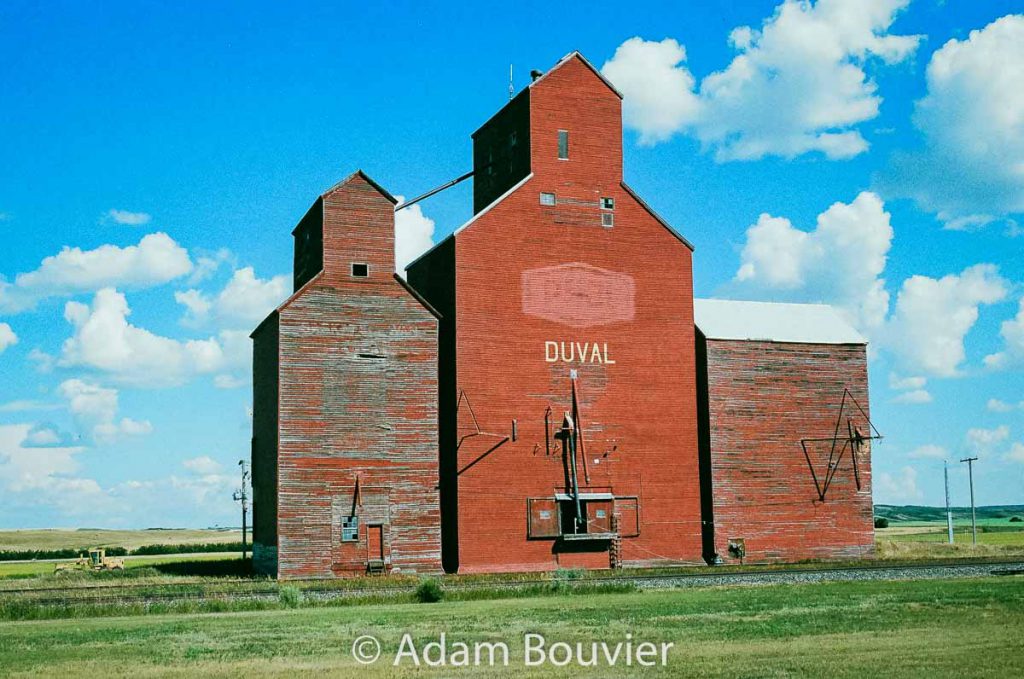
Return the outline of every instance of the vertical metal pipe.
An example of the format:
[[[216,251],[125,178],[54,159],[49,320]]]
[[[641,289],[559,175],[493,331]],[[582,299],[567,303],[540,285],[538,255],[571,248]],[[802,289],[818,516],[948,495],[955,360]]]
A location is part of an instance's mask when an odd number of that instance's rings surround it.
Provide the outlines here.
[[[571,424],[567,441],[569,444],[571,459],[571,474],[572,488],[575,510],[575,524],[577,531],[582,524],[583,520],[577,474],[576,455],[576,435],[575,428]]]
[[[973,462],[977,460],[977,457],[972,457],[963,459],[959,461],[968,463],[969,473],[970,494],[972,518],[972,544],[977,545],[976,517],[974,492],[973,487]]]
[[[247,506],[243,504],[242,520],[242,524],[243,536],[242,542],[243,562],[247,557]]]
[[[972,541],[973,545],[977,546],[976,514],[974,493],[973,486],[973,460],[969,460],[969,474],[970,496],[972,516]]]
[[[954,541],[953,523],[950,502],[948,471],[948,461],[944,460],[944,472],[945,494],[945,498],[947,525],[948,543],[953,545]]]

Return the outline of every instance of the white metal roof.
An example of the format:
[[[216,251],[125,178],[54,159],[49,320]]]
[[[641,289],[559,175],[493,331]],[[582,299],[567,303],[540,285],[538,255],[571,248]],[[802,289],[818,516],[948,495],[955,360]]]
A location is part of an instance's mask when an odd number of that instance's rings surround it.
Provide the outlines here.
[[[713,299],[694,299],[695,324],[708,339],[729,340],[754,340],[778,342],[824,344],[867,344],[867,339],[851,326],[835,308],[822,304],[801,304],[775,303]]]

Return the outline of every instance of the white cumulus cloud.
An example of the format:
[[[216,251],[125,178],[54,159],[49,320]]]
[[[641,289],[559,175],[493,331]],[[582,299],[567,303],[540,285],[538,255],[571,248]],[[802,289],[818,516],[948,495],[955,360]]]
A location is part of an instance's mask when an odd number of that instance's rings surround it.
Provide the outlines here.
[[[1005,350],[986,356],[984,361],[987,366],[995,369],[1002,368],[1015,363],[1024,362],[1024,297],[1022,297],[1019,304],[1019,308],[1015,317],[1001,323],[1000,333],[1005,343]]]
[[[151,221],[151,215],[144,212],[134,212],[117,209],[112,209],[104,216],[108,219],[118,224],[122,225],[137,226],[146,224]]]
[[[929,391],[922,389],[917,389],[915,390],[907,391],[898,395],[893,399],[897,402],[911,404],[921,404],[933,402],[933,398]]]
[[[602,68],[602,73],[619,88],[623,95],[623,124],[640,132],[641,145],[649,145],[666,140],[697,119],[700,101],[694,91],[695,79],[683,64],[686,60],[686,49],[675,40],[670,38],[656,42],[634,37],[621,44],[613,56]]]
[[[962,364],[966,357],[964,342],[966,336],[977,321],[980,305],[997,303],[1006,297],[1008,284],[999,274],[996,266],[989,264],[979,264],[966,269],[960,274],[951,274],[938,279],[917,275],[905,280],[898,294],[894,312],[884,331],[884,344],[899,357],[904,364],[916,372],[932,376],[951,377],[960,374]]]
[[[816,3],[786,0],[757,28],[742,26],[732,30],[728,40],[737,53],[727,68],[707,75],[695,89],[695,80],[685,64],[685,50],[673,39],[654,42],[633,38],[625,42],[601,70],[624,94],[625,123],[640,132],[642,143],[654,143],[682,131],[693,135],[721,161],[758,159],[771,155],[789,158],[815,151],[833,159],[849,158],[867,150],[868,144],[856,126],[877,116],[882,99],[866,71],[871,60],[890,65],[905,61],[916,49],[921,37],[889,33],[893,21],[910,0],[820,0]]]
[[[987,409],[993,412],[1002,413],[1007,413],[1019,408],[1019,409],[1024,410],[1024,400],[1015,405],[998,399],[993,398],[988,400],[987,405]]]
[[[213,296],[207,295],[196,289],[175,292],[175,300],[186,307],[185,323],[192,325],[198,325],[212,319],[222,326],[250,328],[261,321],[275,308],[288,297],[291,290],[291,278],[285,274],[266,279],[257,278],[253,266],[236,269],[223,289]]]
[[[0,413],[39,411],[45,411],[56,410],[61,408],[60,404],[45,401],[30,399],[19,399],[0,404]]]
[[[36,270],[18,274],[13,283],[0,281],[0,313],[16,313],[33,308],[37,302],[50,297],[63,297],[113,286],[141,288],[162,284],[189,273],[192,269],[192,263],[186,250],[164,233],[154,233],[143,237],[137,245],[124,247],[104,245],[92,250],[66,247],[56,255],[45,258]]]
[[[980,30],[973,30],[965,40],[950,40],[933,54],[926,70],[927,95],[916,103],[914,122],[924,135],[925,147],[921,152],[896,155],[892,177],[887,180],[899,192],[915,199],[922,208],[936,213],[949,229],[979,228],[990,222],[1024,212],[1024,15],[1008,15],[997,20]],[[1011,231],[1018,228],[1013,221]]]
[[[0,355],[8,348],[18,343],[18,337],[9,324],[5,323],[0,323]]]
[[[877,475],[874,484],[873,494],[877,503],[888,504],[906,504],[921,501],[923,494],[917,484],[917,472],[913,467],[904,466],[896,475],[886,472],[882,472]]]
[[[967,448],[972,454],[981,457],[994,453],[997,448],[1003,443],[1009,439],[1010,433],[1009,426],[1002,425],[992,429],[978,428],[973,428],[969,429],[965,437],[965,443]]]
[[[849,205],[838,201],[817,217],[816,227],[810,231],[799,230],[786,218],[762,214],[756,223],[748,229],[733,287],[746,296],[833,304],[845,312],[856,327],[866,333],[881,325],[888,311],[889,299],[882,276],[893,237],[890,216],[877,194],[862,191]]]
[[[395,258],[396,272],[404,273],[405,267],[430,248],[433,244],[433,237],[435,226],[434,221],[423,214],[419,204],[401,210],[395,213]],[[404,197],[398,196],[399,204],[403,201]]]
[[[222,465],[208,456],[202,456],[185,460],[182,464],[188,470],[202,475],[215,474],[222,472]]]
[[[914,390],[924,388],[927,383],[927,378],[919,376],[902,377],[895,373],[890,373],[889,378],[889,384],[890,388],[898,390]]]
[[[44,506],[57,507],[69,516],[94,511],[106,501],[103,492],[95,480],[77,477],[80,465],[75,456],[85,448],[74,446],[33,447],[28,440],[33,427],[29,424],[0,425],[0,507],[0,511],[11,513],[26,506]]]
[[[71,301],[65,305],[65,318],[73,325],[74,333],[63,344],[60,363],[65,366],[81,366],[102,372],[120,383],[138,386],[160,387],[182,384],[195,375],[211,374],[234,370],[245,371],[251,359],[250,344],[245,331],[221,331],[217,336],[204,339],[178,340],[154,334],[127,321],[131,312],[124,294],[108,287],[96,293],[91,305]]]
[[[913,376],[903,377],[894,372],[889,374],[889,385],[891,389],[900,392],[894,399],[895,402],[914,404],[930,403],[933,399],[930,393],[925,387],[927,383],[927,378],[920,376]]]
[[[98,443],[109,443],[124,437],[146,435],[152,432],[152,424],[147,421],[139,421],[128,418],[117,419],[119,407],[119,395],[116,389],[104,387],[77,379],[65,380],[58,388],[58,393],[68,401],[68,409],[81,430]]]
[[[943,447],[932,444],[927,444],[918,447],[910,452],[907,456],[913,459],[949,459],[949,452]]]

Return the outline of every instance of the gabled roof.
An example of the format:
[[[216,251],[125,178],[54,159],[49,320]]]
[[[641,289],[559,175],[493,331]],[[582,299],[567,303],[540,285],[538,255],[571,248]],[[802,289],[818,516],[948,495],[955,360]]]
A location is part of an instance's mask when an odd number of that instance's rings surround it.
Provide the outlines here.
[[[578,51],[573,51],[562,58],[549,70],[537,79],[530,83],[529,87],[531,88],[541,82],[551,74],[570,61],[575,58],[579,60],[589,69],[614,93],[622,100],[623,94],[605,77],[600,72],[596,67],[592,64]]]
[[[319,196],[322,198],[333,191],[349,182],[357,176],[362,178],[379,192],[394,205],[398,203],[397,199],[375,181],[361,169],[357,170],[331,187]]]
[[[477,134],[514,102],[527,93],[536,85],[548,77],[548,76],[573,59],[577,59],[581,62],[592,72],[617,96],[622,100],[623,96],[611,83],[608,79],[604,77],[596,67],[592,64],[578,51],[573,51],[558,61],[553,67],[520,91],[507,103],[497,111],[473,132],[470,136],[474,139]]]
[[[292,230],[291,234],[294,235],[302,221],[306,218],[306,216],[320,205],[322,201],[328,194],[350,182],[356,177],[360,177],[368,183],[386,198],[394,205],[398,203],[397,199],[381,186],[362,170],[358,169],[323,192],[318,197]]]
[[[867,339],[851,326],[834,307],[823,304],[799,304],[725,300],[719,299],[694,299],[694,316],[696,327],[710,340],[738,340],[817,344],[868,344]]]
[[[417,291],[400,275],[394,272],[393,276],[396,281],[416,300],[429,312],[437,319],[441,321],[442,317],[441,314]]]

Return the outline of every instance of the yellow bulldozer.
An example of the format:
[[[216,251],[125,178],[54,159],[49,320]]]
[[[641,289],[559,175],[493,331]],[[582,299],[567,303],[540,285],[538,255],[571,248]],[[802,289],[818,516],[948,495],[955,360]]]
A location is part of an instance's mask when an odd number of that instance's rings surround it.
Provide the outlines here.
[[[88,551],[88,557],[84,554],[80,554],[79,558],[73,562],[59,563],[55,565],[55,573],[63,572],[73,570],[116,571],[122,571],[124,568],[124,558],[106,556],[105,548],[95,548]]]

